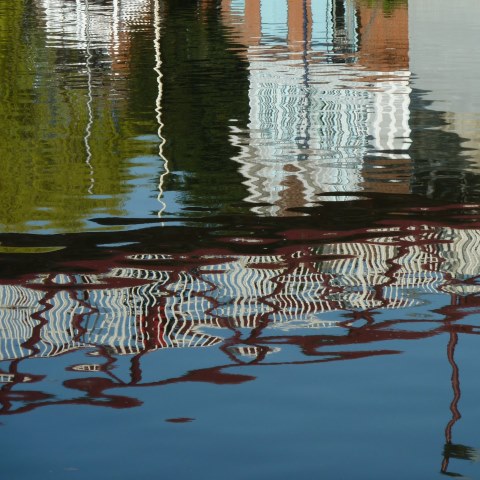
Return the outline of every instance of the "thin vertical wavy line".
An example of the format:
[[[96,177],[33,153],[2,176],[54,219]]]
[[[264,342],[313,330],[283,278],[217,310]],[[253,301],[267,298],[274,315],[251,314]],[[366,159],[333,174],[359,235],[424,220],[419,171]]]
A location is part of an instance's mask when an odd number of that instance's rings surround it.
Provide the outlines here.
[[[85,17],[86,53],[87,86],[87,109],[88,119],[85,131],[84,141],[86,153],[86,157],[85,162],[89,168],[90,184],[87,192],[92,195],[95,182],[95,177],[94,179],[95,172],[92,163],[92,154],[90,144],[91,131],[93,123],[93,112],[92,108],[93,98],[92,75],[91,64],[92,56],[90,48],[90,25],[89,4],[89,0],[85,0]]]
[[[163,89],[161,67],[162,64],[160,48],[161,28],[160,5],[159,0],[154,0],[154,28],[155,34],[154,38],[155,60],[155,65],[154,70],[157,75],[158,93],[156,101],[156,116],[158,124],[158,136],[160,141],[158,155],[162,162],[163,160],[163,173],[159,176],[158,190],[158,194],[157,198],[161,206],[158,212],[158,217],[161,217],[166,207],[165,203],[162,199],[164,191],[164,184],[165,178],[170,172],[167,159],[163,153],[163,149],[166,142],[162,132],[164,125],[162,119],[162,113],[161,104],[163,93]]]

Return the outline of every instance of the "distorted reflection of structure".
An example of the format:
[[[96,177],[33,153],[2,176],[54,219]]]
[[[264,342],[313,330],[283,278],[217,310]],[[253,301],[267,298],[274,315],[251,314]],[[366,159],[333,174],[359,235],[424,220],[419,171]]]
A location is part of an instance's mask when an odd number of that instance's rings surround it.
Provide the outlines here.
[[[151,0],[112,0],[111,4],[106,5],[102,2],[97,2],[93,0],[77,0],[70,2],[59,0],[36,0],[45,13],[45,29],[47,36],[47,42],[58,47],[60,39],[65,41],[64,47],[85,50],[89,42],[96,48],[108,48],[115,55],[125,53],[124,49],[128,47],[128,28],[135,25],[143,25],[151,28]]]
[[[475,44],[478,33],[478,26],[475,20],[480,14],[480,4],[474,0],[464,0],[461,10],[447,0],[409,0],[410,46],[410,58],[411,68],[415,75],[414,86],[422,92],[427,104],[427,109],[441,111],[446,121],[440,128],[447,132],[456,133],[466,151],[461,153],[471,161],[463,169],[479,172],[480,160],[480,114],[480,96],[478,92],[478,77],[480,73],[480,52],[476,49],[468,50],[464,46]],[[434,8],[435,14],[433,18],[431,14]],[[455,40],[461,38],[461,43]]]
[[[386,348],[389,341],[420,339],[443,333],[450,334],[449,360],[455,372],[453,353],[458,334],[479,334],[478,326],[463,320],[480,306],[480,262],[475,253],[480,241],[480,232],[475,229],[419,225],[377,228],[356,232],[355,239],[325,240],[314,245],[297,244],[271,253],[244,255],[221,253],[175,255],[144,253],[126,253],[101,265],[95,274],[90,271],[96,262],[85,261],[90,273],[32,274],[0,285],[0,393],[1,415],[19,413],[43,406],[74,403],[124,408],[139,405],[134,397],[106,393],[110,389],[166,385],[179,382],[237,383],[255,379],[230,371],[237,366],[298,364],[326,362],[397,353]],[[225,364],[214,363],[174,377],[145,380],[142,371],[142,356],[154,350],[213,347],[223,354]],[[43,362],[42,358],[74,355],[74,364],[67,368],[62,388],[66,389],[57,400],[43,390],[49,390],[45,376],[26,372],[32,362]],[[447,470],[453,444],[451,434],[459,397],[456,393],[452,405],[452,421],[447,428],[447,444],[443,469]],[[454,374],[452,380],[454,387],[459,383]],[[296,239],[301,232],[290,232]],[[78,362],[82,351],[85,360]]]
[[[462,475],[450,471],[450,461],[453,459],[474,461],[478,462],[480,459],[480,450],[468,446],[453,442],[453,427],[461,418],[459,404],[461,397],[460,374],[460,370],[455,358],[455,354],[457,347],[459,334],[452,330],[449,334],[449,340],[447,348],[447,357],[452,369],[451,381],[453,397],[450,406],[450,411],[452,416],[445,429],[445,443],[443,453],[443,460],[441,466],[441,473],[449,476],[458,477],[462,477]]]
[[[70,176],[78,181],[78,190],[82,190],[84,203],[74,211],[82,212],[86,205],[99,205],[92,216],[84,214],[86,222],[94,215],[121,216],[138,208],[141,202],[147,211],[158,210],[160,215],[165,208],[163,200],[164,180],[168,172],[167,160],[163,154],[162,85],[160,38],[163,3],[158,0],[113,0],[109,3],[90,0],[77,0],[70,2],[59,0],[35,0],[38,13],[45,50],[54,61],[51,72],[39,71],[37,83],[55,84],[53,91],[59,98],[48,98],[48,121],[43,122],[41,129],[48,130],[46,144],[51,148],[54,139],[63,145],[66,138],[77,143],[62,155],[61,161],[72,164],[78,173]],[[145,93],[140,102],[129,102],[135,88],[132,79],[137,73],[131,64],[139,48],[139,38],[150,37],[145,55],[150,60],[145,74],[156,79],[155,86]],[[137,117],[132,111],[144,107],[150,122],[142,138],[138,139]],[[153,175],[158,179],[157,199],[152,198],[150,181]],[[158,144],[157,157],[151,155],[151,143]],[[106,197],[118,208],[104,208]],[[136,159],[142,155],[148,158],[139,165]],[[42,195],[48,200],[56,191]]]
[[[408,173],[411,168],[408,151],[410,144],[409,112],[410,98],[408,59],[408,14],[404,5],[387,15],[363,0],[281,0],[275,3],[258,0],[224,0],[222,4],[224,22],[232,28],[238,40],[246,46],[245,55],[250,70],[250,121],[247,132],[232,126],[231,140],[242,152],[237,158],[249,192],[247,202],[271,204],[252,208],[256,213],[268,215],[288,215],[287,208],[311,204],[320,193],[329,192],[349,192],[362,190],[405,193],[409,191]],[[390,168],[388,176],[383,173],[385,168]]]
[[[272,329],[285,332],[301,328],[323,328],[336,325],[346,319],[363,318],[369,321],[382,317],[385,309],[397,309],[412,319],[428,309],[430,294],[437,294],[445,305],[480,291],[475,279],[480,273],[480,261],[474,253],[480,243],[479,230],[424,227],[376,229],[364,240],[326,243],[316,247],[306,247],[272,255],[233,255],[224,259],[211,256],[191,265],[168,255],[140,254],[128,256],[129,268],[112,265],[110,270],[93,274],[53,274],[36,276],[15,284],[5,284],[0,287],[0,359],[11,360],[32,356],[48,357],[85,347],[106,346],[115,354],[135,354],[159,348],[200,347],[217,345],[235,329]]]

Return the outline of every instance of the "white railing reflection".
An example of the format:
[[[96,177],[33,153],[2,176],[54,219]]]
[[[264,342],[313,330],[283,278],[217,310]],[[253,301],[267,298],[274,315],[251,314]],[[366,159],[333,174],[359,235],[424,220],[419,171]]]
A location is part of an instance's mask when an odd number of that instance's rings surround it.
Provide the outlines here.
[[[31,285],[1,285],[0,290],[0,359],[11,359],[29,356],[52,356],[86,346],[104,346],[118,354],[131,354],[154,349],[204,347],[219,344],[232,329],[277,328],[286,330],[298,328],[328,328],[345,318],[344,313],[369,310],[374,316],[385,310],[404,310],[410,315],[428,317],[431,294],[436,294],[436,302],[449,302],[452,296],[472,295],[480,291],[475,279],[480,273],[480,259],[475,255],[480,241],[480,231],[472,229],[459,229],[422,226],[400,230],[396,228],[384,229],[361,241],[334,242],[304,249],[287,255],[235,256],[214,262],[210,256],[201,266],[172,269],[161,264],[170,257],[163,255],[136,255],[129,258],[129,262],[142,261],[142,267],[112,268],[108,273],[93,275],[53,275],[37,277]],[[127,285],[122,287],[106,287],[105,283],[113,281]],[[327,314],[338,312],[334,321]]]

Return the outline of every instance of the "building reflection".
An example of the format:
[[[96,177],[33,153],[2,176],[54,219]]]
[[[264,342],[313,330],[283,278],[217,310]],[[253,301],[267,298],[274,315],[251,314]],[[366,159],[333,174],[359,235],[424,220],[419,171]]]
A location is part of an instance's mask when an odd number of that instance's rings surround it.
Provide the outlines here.
[[[234,159],[239,163],[249,194],[245,201],[262,205],[251,207],[256,213],[264,215],[288,215],[291,207],[310,205],[323,193],[338,193],[338,199],[342,199],[342,192],[368,191],[406,193],[410,192],[411,160],[408,151],[410,144],[409,111],[411,90],[408,54],[408,13],[405,5],[400,5],[387,15],[379,6],[359,0],[284,0],[277,2],[230,0],[222,2],[224,22],[233,30],[233,37],[245,46],[244,55],[249,64],[250,119],[246,132],[232,126],[231,140],[242,152]]]
[[[141,405],[135,394],[135,387],[159,387],[186,382],[205,382],[219,384],[236,384],[254,380],[255,376],[243,374],[239,367],[294,365],[350,360],[373,356],[399,354],[398,341],[419,340],[437,335],[448,336],[446,356],[452,369],[451,418],[445,429],[445,442],[441,472],[450,474],[454,460],[476,460],[478,450],[454,442],[454,426],[460,419],[460,367],[454,358],[460,336],[480,333],[472,314],[480,308],[480,261],[475,253],[480,241],[480,230],[421,224],[407,226],[400,224],[394,226],[342,232],[342,238],[306,243],[298,241],[291,245],[262,253],[241,255],[226,251],[184,254],[139,253],[126,252],[105,262],[84,261],[84,271],[62,273],[28,274],[17,279],[3,280],[0,291],[0,415],[19,414],[46,406],[65,405],[82,405],[129,408]],[[194,370],[164,373],[159,360],[154,374],[144,372],[145,355],[176,349],[210,349],[218,353],[210,357],[195,355]],[[290,238],[302,238],[302,231],[289,231]],[[52,374],[61,379],[61,385],[48,379]],[[321,232],[316,232],[312,238],[321,238]]]
[[[113,0],[109,4],[88,0],[77,0],[73,2],[66,2],[59,0],[37,0],[37,4],[43,11],[47,46],[58,48],[85,50],[89,47],[106,49],[112,55],[112,68],[120,67],[121,59],[127,60],[129,56],[130,36],[133,29],[138,27],[151,28],[152,10],[150,0]]]
[[[461,154],[463,162],[462,169],[478,174],[480,142],[479,137],[480,118],[478,113],[480,108],[480,97],[477,86],[480,55],[476,48],[471,51],[466,47],[476,41],[477,27],[471,20],[480,14],[480,6],[476,1],[468,0],[462,5],[466,8],[459,11],[447,0],[439,0],[439,2],[410,0],[409,5],[411,48],[411,61],[412,69],[415,73],[414,87],[422,91],[424,99],[427,100],[427,109],[441,111],[444,122],[440,127],[443,132],[457,135],[464,150]],[[433,6],[436,10],[435,18],[432,22],[431,13]],[[436,59],[434,52],[442,52]]]
[[[459,334],[477,334],[480,330],[468,320],[469,312],[479,308],[479,229],[413,224],[351,231],[348,240],[330,240],[241,255],[220,250],[206,255],[127,252],[106,265],[71,272],[66,265],[56,273],[26,275],[19,280],[3,280],[0,289],[0,415],[17,414],[47,405],[78,404],[124,408],[140,405],[132,389],[184,382],[241,383],[255,378],[235,372],[236,367],[315,363],[399,353],[388,346],[390,341],[417,340],[439,334],[449,335],[447,354],[452,370],[452,418],[446,428],[442,472],[448,473],[450,459],[474,459],[476,450],[453,442],[453,427],[459,419],[460,375],[454,356]],[[313,205],[321,194],[333,193],[332,200],[364,190],[391,193],[410,193],[409,117],[410,93],[408,64],[407,11],[403,6],[383,16],[365,1],[279,1],[274,10],[265,1],[222,1],[222,17],[245,47],[242,54],[249,63],[249,128],[231,128],[231,142],[242,152],[235,158],[244,176],[253,210],[260,215],[288,215],[292,208]],[[113,70],[127,64],[129,42],[120,25],[128,21],[129,2],[114,2],[113,16],[94,15],[98,7],[91,5],[92,18],[86,24],[90,37],[74,22],[85,13],[85,5],[44,0],[43,7],[50,14],[46,32],[55,39],[56,19],[68,26],[72,48],[88,50],[107,35]],[[150,352],[183,349],[208,348],[221,353],[223,360],[181,374],[144,378],[143,359]],[[159,86],[156,108],[159,135],[162,139],[162,95],[159,18],[155,17],[155,70]],[[65,370],[62,387],[50,386],[48,374],[39,374],[46,361]],[[304,232],[291,231],[293,238],[303,238]],[[134,3],[142,18],[142,4]],[[163,157],[163,139],[158,154]]]
[[[181,382],[237,383],[254,379],[231,370],[241,365],[275,365],[326,362],[398,353],[388,347],[390,341],[422,339],[445,332],[455,339],[459,334],[478,334],[478,328],[466,319],[470,310],[480,305],[479,292],[480,260],[473,254],[480,239],[479,230],[421,225],[414,227],[400,226],[365,230],[353,240],[326,241],[316,245],[299,244],[266,254],[238,255],[234,254],[180,255],[128,253],[101,265],[95,273],[30,274],[16,281],[4,281],[0,289],[1,414],[13,414],[48,405],[69,403],[126,407],[139,404],[129,389],[138,386],[158,386]],[[142,357],[155,350],[211,348],[223,353],[225,363],[204,366],[174,377],[143,380]],[[74,360],[64,374],[61,399],[52,397],[46,376],[26,372],[35,361],[35,373],[46,358],[52,359],[69,354]],[[108,394],[110,388],[125,388],[128,396]],[[454,340],[448,354],[453,363]],[[83,352],[84,361],[78,362],[79,355],[74,352]],[[451,444],[451,433],[447,438],[447,445]]]

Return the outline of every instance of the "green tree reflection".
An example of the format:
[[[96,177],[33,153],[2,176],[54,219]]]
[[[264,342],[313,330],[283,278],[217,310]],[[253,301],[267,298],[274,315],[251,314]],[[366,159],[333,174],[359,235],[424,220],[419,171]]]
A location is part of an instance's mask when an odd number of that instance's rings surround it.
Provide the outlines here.
[[[0,178],[0,230],[19,232],[44,228],[59,231],[77,231],[85,229],[86,220],[92,216],[107,215],[119,216],[124,213],[122,203],[130,188],[126,182],[130,177],[127,158],[153,152],[153,146],[131,140],[135,133],[134,121],[118,121],[119,118],[128,118],[128,102],[120,96],[112,97],[113,76],[102,71],[102,50],[93,48],[88,59],[84,50],[69,48],[47,48],[43,20],[34,2],[18,0],[0,8],[0,138],[2,174]]]

